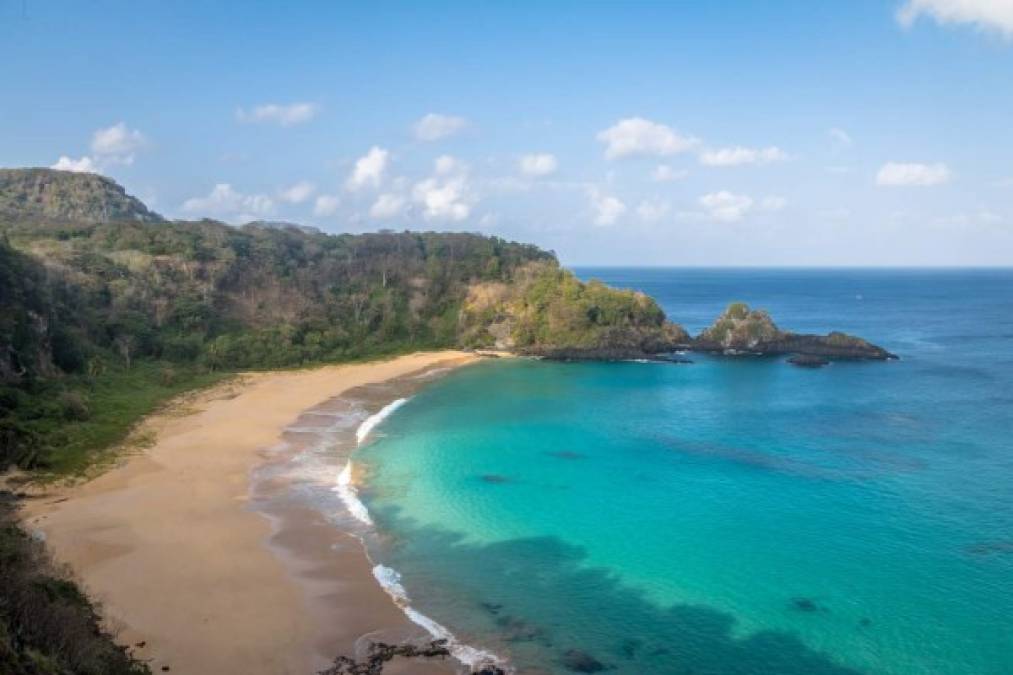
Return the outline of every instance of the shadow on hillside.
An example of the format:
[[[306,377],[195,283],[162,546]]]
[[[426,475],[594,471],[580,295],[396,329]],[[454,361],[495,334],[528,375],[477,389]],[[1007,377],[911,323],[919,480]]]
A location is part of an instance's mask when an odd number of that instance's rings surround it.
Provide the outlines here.
[[[412,574],[404,581],[409,593],[421,601],[419,608],[444,620],[460,612],[461,600],[475,604],[467,623],[476,622],[506,638],[510,654],[523,673],[595,672],[594,661],[603,667],[601,672],[644,675],[859,675],[859,671],[837,665],[827,657],[807,647],[793,634],[767,630],[740,638],[733,635],[734,617],[700,604],[660,607],[639,591],[622,584],[618,578],[606,570],[584,566],[585,550],[548,537],[519,539],[485,545],[466,542],[456,533],[425,526],[391,508],[375,513],[382,530],[406,534],[388,545],[395,547],[394,559],[411,559]],[[572,649],[592,658],[581,663],[590,669],[575,668],[580,660]],[[806,620],[823,621],[823,611],[814,611]],[[785,611],[799,611],[786,596]]]

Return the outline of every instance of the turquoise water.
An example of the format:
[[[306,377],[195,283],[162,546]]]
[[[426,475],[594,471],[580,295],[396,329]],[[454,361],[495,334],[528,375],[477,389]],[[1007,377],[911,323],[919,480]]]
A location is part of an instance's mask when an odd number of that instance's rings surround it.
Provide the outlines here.
[[[370,470],[363,497],[383,537],[372,544],[375,559],[398,570],[414,607],[448,627],[462,640],[506,656],[523,672],[566,673],[565,652],[579,648],[616,673],[1013,673],[1013,272],[579,270],[581,274],[653,293],[673,318],[698,331],[733,298],[769,308],[783,327],[856,332],[901,355],[899,363],[840,363],[817,371],[795,368],[778,359],[729,359],[693,355],[694,364],[570,364],[524,361],[488,362],[453,373],[418,393],[382,424],[381,433],[355,456]]]

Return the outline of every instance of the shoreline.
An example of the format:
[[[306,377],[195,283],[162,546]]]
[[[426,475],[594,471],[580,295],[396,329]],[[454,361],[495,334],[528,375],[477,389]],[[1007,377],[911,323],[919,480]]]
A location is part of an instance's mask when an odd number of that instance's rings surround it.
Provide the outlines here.
[[[29,530],[42,533],[55,560],[68,565],[92,598],[101,604],[106,626],[156,672],[167,666],[175,673],[244,672],[249,674],[312,673],[330,665],[336,655],[353,655],[362,636],[381,633],[385,639],[419,637],[419,631],[376,580],[364,544],[355,534],[340,530],[321,513],[290,500],[279,508],[263,508],[268,499],[285,495],[286,480],[262,483],[257,471],[298,455],[299,448],[282,439],[303,415],[354,390],[415,375],[428,370],[457,368],[480,360],[478,355],[449,350],[411,354],[384,361],[328,366],[298,371],[253,373],[184,399],[141,422],[142,431],[155,434],[155,444],[142,452],[122,457],[115,467],[82,484],[45,488],[24,503],[22,521]],[[461,671],[450,661],[390,663],[389,673],[447,674]]]

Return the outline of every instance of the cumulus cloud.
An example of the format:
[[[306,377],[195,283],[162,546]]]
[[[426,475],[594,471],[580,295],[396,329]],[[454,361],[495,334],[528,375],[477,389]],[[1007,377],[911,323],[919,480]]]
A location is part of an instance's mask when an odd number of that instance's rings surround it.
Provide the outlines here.
[[[52,169],[75,172],[97,173],[98,169],[94,162],[90,157],[86,156],[76,159],[64,155],[59,157],[58,161],[51,166]]]
[[[315,192],[316,188],[312,182],[305,181],[301,181],[280,192],[280,197],[283,201],[294,204],[299,204],[304,202]]]
[[[652,179],[656,182],[671,182],[685,177],[688,173],[685,169],[675,170],[670,165],[660,164],[652,171]]]
[[[668,214],[670,207],[667,202],[655,200],[644,200],[637,206],[637,215],[645,222],[655,222],[661,219]]]
[[[613,225],[616,221],[627,209],[626,205],[616,197],[602,193],[598,188],[590,188],[587,192],[591,207],[595,215],[594,220],[594,224],[601,226]]]
[[[422,208],[423,217],[427,220],[461,221],[469,217],[473,205],[476,200],[471,188],[466,165],[450,156],[445,155],[436,159],[434,163],[435,175],[415,184],[412,190],[412,200]]]
[[[371,207],[369,212],[370,216],[376,219],[385,219],[394,217],[398,215],[402,212],[406,200],[403,196],[393,193],[384,193],[378,197]]]
[[[137,129],[131,129],[122,121],[109,127],[96,130],[93,134],[90,146],[93,153],[89,156],[83,156],[76,160],[69,156],[63,154],[51,168],[68,171],[101,173],[106,168],[113,165],[132,165],[137,152],[143,149],[148,143],[144,135]]]
[[[323,194],[318,196],[315,201],[313,212],[315,216],[322,217],[331,216],[337,211],[340,204],[339,196]]]
[[[554,155],[547,153],[538,153],[536,154],[528,154],[521,157],[519,161],[519,168],[522,174],[532,177],[540,177],[550,175],[556,171],[558,167],[558,163],[557,159]]]
[[[717,167],[736,166],[749,164],[762,165],[786,160],[788,156],[784,151],[775,146],[764,148],[752,148],[737,146],[725,148],[707,150],[701,153],[699,157],[700,163],[709,166]]]
[[[456,172],[462,172],[467,170],[466,165],[456,158],[450,155],[441,155],[434,160],[434,169],[436,174],[441,175],[447,175]]]
[[[697,139],[681,135],[666,125],[638,117],[623,119],[597,134],[597,139],[606,146],[605,155],[609,160],[633,156],[669,156],[690,150],[698,143]]]
[[[183,211],[201,216],[213,215],[241,220],[252,220],[266,216],[274,211],[274,203],[268,196],[260,194],[244,194],[236,190],[228,183],[218,183],[207,196],[187,199],[182,206]]]
[[[945,164],[941,163],[928,164],[888,162],[879,169],[876,178],[877,185],[890,187],[901,186],[932,186],[948,182],[951,176],[951,172]]]
[[[430,142],[453,136],[466,128],[468,124],[467,120],[462,117],[433,113],[429,113],[417,121],[413,128],[416,139],[421,141]]]
[[[136,152],[143,148],[147,142],[143,134],[135,129],[129,129],[123,121],[107,128],[96,130],[93,135],[91,146],[92,152],[98,157],[105,158],[111,161],[129,164],[133,162]]]
[[[389,159],[389,151],[373,145],[366,154],[357,160],[353,169],[346,182],[346,188],[351,191],[357,191],[366,187],[378,188],[382,181]]]
[[[319,111],[319,107],[315,104],[306,102],[298,102],[289,104],[279,104],[273,103],[258,105],[250,109],[238,108],[235,115],[239,121],[245,123],[272,123],[284,127],[289,127],[305,123],[313,119]]]
[[[903,27],[910,27],[920,16],[926,16],[941,24],[970,24],[981,30],[997,32],[1009,39],[1013,38],[1013,1],[1009,0],[907,0],[897,12],[897,18]]]
[[[751,209],[754,203],[752,198],[746,195],[739,195],[723,190],[717,192],[705,194],[698,199],[699,203],[705,210],[708,216],[715,220],[726,222],[733,222],[741,220]]]

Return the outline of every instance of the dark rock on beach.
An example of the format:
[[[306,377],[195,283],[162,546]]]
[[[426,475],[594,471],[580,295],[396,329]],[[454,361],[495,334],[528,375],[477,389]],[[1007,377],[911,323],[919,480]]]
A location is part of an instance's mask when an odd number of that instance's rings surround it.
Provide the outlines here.
[[[579,649],[570,649],[563,655],[563,664],[566,669],[574,672],[587,673],[593,673],[605,670],[606,666],[589,654]]]

